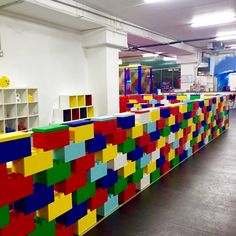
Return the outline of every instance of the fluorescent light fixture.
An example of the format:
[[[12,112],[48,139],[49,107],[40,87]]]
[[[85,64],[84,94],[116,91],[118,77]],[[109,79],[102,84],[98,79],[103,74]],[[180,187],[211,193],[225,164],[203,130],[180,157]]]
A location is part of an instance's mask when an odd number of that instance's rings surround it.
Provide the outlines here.
[[[146,54],[142,54],[142,57],[146,58],[157,57],[158,57],[158,54],[152,53],[144,53]]]
[[[164,2],[168,0],[144,0],[145,3],[153,3]]]
[[[141,66],[141,64],[129,64],[129,67],[137,67]]]
[[[194,27],[202,27],[218,25],[229,23],[236,21],[236,17],[234,12],[232,11],[222,11],[224,12],[220,12],[205,14],[194,17],[191,26]]]
[[[177,59],[176,55],[175,57],[163,57],[163,61],[176,61]]]
[[[236,44],[233,44],[228,46],[232,49],[236,49]]]
[[[236,38],[236,31],[231,31],[227,32],[222,32],[218,34],[217,33],[216,40],[217,41],[226,41],[235,40]]]

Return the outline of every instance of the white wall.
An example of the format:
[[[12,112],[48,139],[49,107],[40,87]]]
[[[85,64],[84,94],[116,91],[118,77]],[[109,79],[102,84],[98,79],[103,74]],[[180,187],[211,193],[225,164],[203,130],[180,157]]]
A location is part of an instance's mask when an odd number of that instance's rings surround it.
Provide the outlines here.
[[[6,75],[10,77],[12,85],[11,87],[35,87],[39,89],[39,93],[40,125],[48,124],[51,118],[53,105],[57,103],[59,94],[83,93],[87,93],[88,83],[88,68],[86,56],[80,42],[82,37],[78,34],[33,23],[11,18],[0,16],[0,32],[2,47],[4,51],[4,57],[0,59],[0,75]]]

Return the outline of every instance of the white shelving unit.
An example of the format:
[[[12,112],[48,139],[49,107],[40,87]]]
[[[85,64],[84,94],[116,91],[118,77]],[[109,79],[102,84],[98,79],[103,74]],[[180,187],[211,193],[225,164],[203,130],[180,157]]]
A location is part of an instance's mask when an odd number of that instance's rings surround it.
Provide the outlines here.
[[[85,95],[63,95],[59,96],[59,108],[53,110],[53,123],[62,123],[77,120],[79,120],[91,118],[94,116],[94,108],[92,104],[92,96],[91,94],[87,94]]]
[[[8,88],[4,89],[0,89],[0,133],[11,132],[23,130],[29,130],[33,128],[38,126],[39,121],[38,100],[38,89],[34,88]]]

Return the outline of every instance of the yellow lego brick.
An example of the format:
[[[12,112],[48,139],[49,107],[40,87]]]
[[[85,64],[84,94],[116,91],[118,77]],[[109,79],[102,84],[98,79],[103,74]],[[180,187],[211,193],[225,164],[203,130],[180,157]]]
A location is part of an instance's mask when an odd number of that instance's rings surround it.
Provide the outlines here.
[[[210,118],[211,117],[212,117],[213,114],[211,110],[209,113]]]
[[[135,127],[134,127],[130,129],[128,129],[127,133],[128,137],[129,137],[133,139],[140,137],[143,135],[143,125],[141,124],[136,124]]]
[[[211,135],[211,130],[210,129],[208,130],[207,131],[206,133],[208,137],[209,136]]]
[[[187,104],[181,104],[180,103],[179,108],[180,113],[186,113],[187,111]]]
[[[134,172],[135,174],[136,168],[136,162],[128,161],[126,166],[120,169],[119,168],[118,174],[119,172],[119,176],[121,176],[125,178],[133,174]]]
[[[142,108],[141,104],[134,104],[134,108],[141,109]]]
[[[196,130],[196,126],[197,125],[193,124],[189,127],[191,127],[191,132],[197,131]]]
[[[158,109],[154,110],[151,110],[150,113],[150,117],[149,118],[150,122],[154,122],[160,119],[160,110]]]
[[[175,124],[176,123],[175,120],[175,116],[172,115],[168,118],[166,118],[166,125],[171,126]]]
[[[164,137],[160,137],[160,139],[158,139],[157,144],[158,145],[156,145],[158,149],[159,149],[165,146],[166,144],[166,138]]]
[[[144,173],[149,174],[150,174],[156,170],[156,161],[152,162],[150,162],[144,169]]]
[[[206,118],[204,118],[204,114],[202,113],[199,117],[200,121],[202,121]]]
[[[115,145],[107,144],[107,147],[104,149],[100,151],[95,153],[95,158],[97,161],[101,161],[101,162],[105,163],[112,160],[116,157],[117,157],[118,153],[117,145]]]
[[[204,100],[204,105],[207,106],[209,106],[209,100],[207,99]]]
[[[212,124],[213,124],[213,127],[217,125],[216,122],[216,120],[214,120]]]
[[[37,211],[37,216],[45,219],[48,221],[52,221],[66,212],[72,209],[72,194],[64,195],[63,193],[59,193],[55,192],[54,200],[55,201]]]
[[[178,95],[177,98],[177,100],[181,100],[182,101],[187,100],[187,96],[185,95]]]
[[[148,101],[153,99],[153,96],[151,95],[144,95],[143,99],[145,100],[149,100]]]
[[[208,117],[207,120],[207,124],[210,124],[211,122],[211,117]]]
[[[193,118],[192,118],[188,120],[188,126],[190,126],[194,124],[193,122]]]
[[[202,138],[201,139],[201,135],[198,135],[196,139],[197,143],[201,142]]]
[[[134,104],[138,102],[136,99],[129,99],[129,103]]]
[[[193,135],[194,134],[190,133],[187,135],[187,141],[191,141],[193,139]]]
[[[89,125],[85,125],[77,127],[71,127],[69,128],[70,136],[70,140],[74,142],[75,143],[83,142],[84,141],[94,138],[94,125],[92,124],[87,124]]]
[[[76,222],[74,226],[74,233],[77,235],[81,235],[83,234],[91,228],[97,223],[97,218],[96,209],[92,211],[88,210],[87,215],[83,217]]]
[[[167,155],[167,159],[169,162],[175,158],[175,150],[173,149],[171,149],[169,153]]]
[[[220,131],[219,128],[216,132],[216,135],[219,136],[220,135]]]
[[[53,167],[53,156],[52,151],[45,152],[41,149],[33,149],[32,151],[32,155],[24,158],[22,159],[16,160],[12,162],[12,171],[16,173],[19,173],[25,176],[25,177],[30,176],[45,170],[49,169]]]
[[[183,130],[184,129],[180,129],[175,135],[177,140],[178,139],[183,138],[184,135]]]
[[[16,140],[17,140],[30,137],[30,133],[26,132],[14,132],[10,133],[5,133],[0,135],[0,143],[5,142]]]

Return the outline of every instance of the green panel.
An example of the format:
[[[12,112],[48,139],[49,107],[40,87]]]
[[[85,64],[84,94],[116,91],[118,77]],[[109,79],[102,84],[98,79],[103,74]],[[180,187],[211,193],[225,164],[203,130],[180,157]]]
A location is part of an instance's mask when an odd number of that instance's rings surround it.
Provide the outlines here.
[[[196,100],[201,98],[201,96],[199,95],[190,95],[190,100]]]
[[[153,182],[160,178],[161,175],[160,168],[157,168],[155,171],[150,174],[151,182]]]
[[[73,196],[73,202],[79,205],[80,204],[95,195],[96,191],[96,186],[95,182],[91,183],[88,182],[86,185],[86,186],[83,187],[74,192],[72,196]]]
[[[51,126],[47,126],[36,128],[31,129],[34,131],[32,132],[43,133],[48,133],[57,131],[62,130],[68,129],[70,127],[67,125],[49,125]]]
[[[140,169],[136,170],[136,172],[130,176],[129,177],[128,179],[130,180],[128,181],[134,184],[139,182],[143,177],[143,169],[139,168]]]
[[[171,130],[170,126],[166,126],[165,128],[161,130],[161,136],[166,137],[170,135],[171,131]]]
[[[52,221],[48,222],[47,220],[39,218],[36,218],[35,221],[35,231],[27,235],[30,236],[55,236],[56,234],[56,226],[55,221]]]
[[[6,206],[0,207],[0,229],[10,224],[10,220],[9,207],[7,204]]]
[[[118,151],[123,153],[123,154],[133,151],[135,148],[135,140],[130,138],[127,138],[126,142],[123,143],[118,145]]]
[[[53,160],[53,168],[47,170],[42,172],[35,175],[35,182],[47,185],[48,186],[50,186],[60,182],[70,177],[71,175],[71,164],[70,162],[66,163],[57,160]]]
[[[109,193],[114,194],[112,195],[117,195],[122,192],[127,188],[127,182],[128,184],[127,178],[122,178],[124,177],[119,176],[119,178],[116,184],[114,185],[110,188],[109,189]]]

